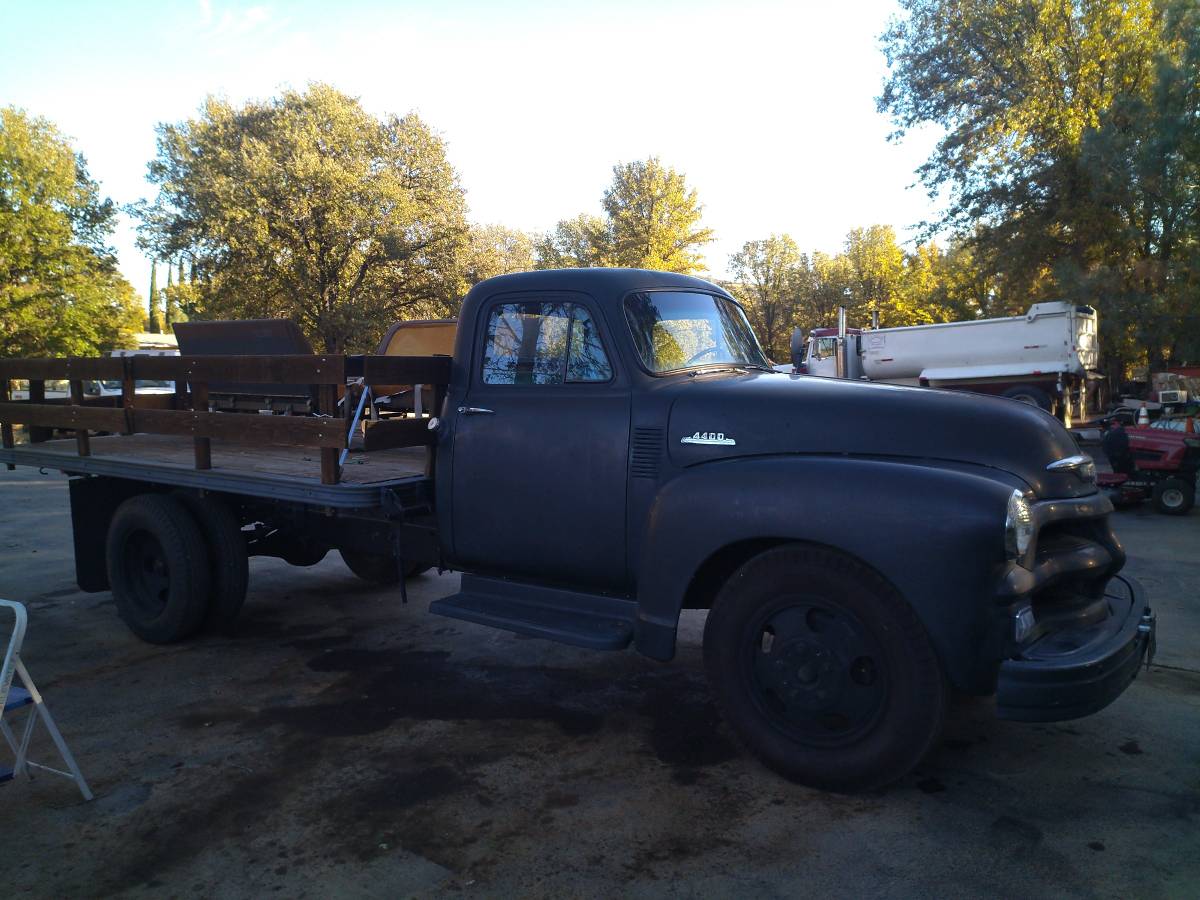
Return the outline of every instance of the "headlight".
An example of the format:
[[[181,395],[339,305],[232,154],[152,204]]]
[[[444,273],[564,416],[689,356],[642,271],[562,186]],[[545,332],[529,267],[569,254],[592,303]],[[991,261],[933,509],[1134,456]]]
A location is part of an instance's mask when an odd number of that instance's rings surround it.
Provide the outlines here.
[[[1032,511],[1028,502],[1021,491],[1015,489],[1008,499],[1005,532],[1006,551],[1009,559],[1018,559],[1024,556],[1034,535],[1034,529]]]

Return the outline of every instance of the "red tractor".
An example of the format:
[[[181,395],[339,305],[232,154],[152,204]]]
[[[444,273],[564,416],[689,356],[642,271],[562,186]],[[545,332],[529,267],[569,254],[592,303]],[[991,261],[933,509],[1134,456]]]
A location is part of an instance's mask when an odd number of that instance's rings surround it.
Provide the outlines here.
[[[1161,418],[1148,425],[1125,427],[1115,422],[1105,423],[1104,448],[1114,472],[1097,474],[1098,485],[1106,491],[1116,506],[1134,505],[1150,496],[1159,512],[1170,515],[1182,515],[1187,513],[1195,503],[1197,473],[1200,468],[1200,438],[1192,417]]]

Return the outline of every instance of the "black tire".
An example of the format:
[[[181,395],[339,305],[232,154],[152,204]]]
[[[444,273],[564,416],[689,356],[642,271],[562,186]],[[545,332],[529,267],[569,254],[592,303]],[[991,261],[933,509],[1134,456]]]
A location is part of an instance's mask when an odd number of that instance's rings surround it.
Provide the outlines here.
[[[1155,506],[1158,511],[1167,515],[1184,515],[1193,508],[1195,501],[1195,484],[1181,478],[1172,477],[1164,479],[1154,485],[1152,497]]]
[[[355,575],[362,579],[377,585],[390,585],[399,583],[399,572],[395,561],[392,557],[355,551],[340,549],[339,552],[347,566]],[[430,567],[412,562],[405,562],[405,580],[415,577],[425,571]]]
[[[178,492],[173,494],[189,511],[200,527],[209,554],[210,566],[210,584],[208,605],[203,627],[228,634],[232,632],[246,596],[249,578],[247,545],[237,517],[226,503],[215,497]]]
[[[1034,385],[1018,385],[1004,391],[1001,396],[1021,402],[1036,406],[1048,412],[1053,412],[1053,404],[1049,395],[1040,388]]]
[[[940,663],[916,614],[884,579],[867,567],[837,552],[797,544],[765,551],[740,567],[720,590],[709,615],[704,632],[704,663],[718,707],[738,738],[770,768],[792,780],[818,788],[841,791],[869,790],[891,783],[913,770],[936,740],[944,717],[948,691]]]
[[[181,640],[195,633],[205,616],[209,592],[209,559],[201,529],[183,504],[173,497],[159,494],[144,494],[125,500],[114,514],[106,539],[106,556],[108,577],[120,616],[134,633],[149,643],[163,644]]]

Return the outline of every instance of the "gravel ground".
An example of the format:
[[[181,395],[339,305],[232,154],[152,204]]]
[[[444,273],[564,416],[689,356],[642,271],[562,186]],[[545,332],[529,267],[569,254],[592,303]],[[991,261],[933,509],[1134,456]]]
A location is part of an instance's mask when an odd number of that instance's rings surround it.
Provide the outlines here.
[[[269,559],[252,560],[252,588],[240,634],[161,648],[140,643],[118,622],[110,594],[80,594],[74,584],[65,477],[0,471],[0,595],[28,603],[32,619],[25,657],[98,796],[86,805],[67,781],[45,777],[0,787],[1,878],[7,895],[388,897],[429,894],[567,896],[916,896],[1195,897],[1200,886],[1200,510],[1180,520],[1141,510],[1117,513],[1132,572],[1145,584],[1160,621],[1159,659],[1113,706],[1082,721],[1040,726],[998,722],[986,700],[955,707],[940,746],[916,773],[886,791],[849,798],[789,785],[740,751],[713,711],[699,656],[702,615],[687,615],[678,660],[666,666],[629,653],[590,653],[426,615],[428,602],[456,590],[457,577],[426,575],[414,581],[407,608],[392,593],[363,586],[334,555],[304,570]]]

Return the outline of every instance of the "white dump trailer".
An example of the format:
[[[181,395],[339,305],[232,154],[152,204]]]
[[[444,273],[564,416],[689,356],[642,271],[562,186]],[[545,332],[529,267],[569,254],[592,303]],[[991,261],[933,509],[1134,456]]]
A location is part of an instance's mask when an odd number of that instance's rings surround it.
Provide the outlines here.
[[[1088,382],[1098,378],[1097,313],[1089,306],[1059,301],[1033,304],[1024,316],[869,330],[824,328],[793,337],[793,370],[819,376],[859,378],[890,383],[957,389],[1000,395],[1034,404],[1067,418],[1086,416]]]

